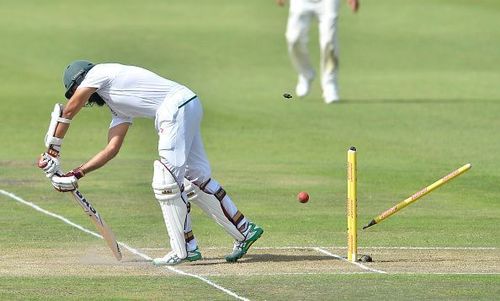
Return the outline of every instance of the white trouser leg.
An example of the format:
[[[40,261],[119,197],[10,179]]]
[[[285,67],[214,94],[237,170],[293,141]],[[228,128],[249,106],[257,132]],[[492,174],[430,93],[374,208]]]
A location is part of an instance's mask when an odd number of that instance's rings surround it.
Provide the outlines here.
[[[338,55],[337,25],[339,5],[339,0],[323,0],[322,7],[317,13],[319,21],[320,51],[321,84],[325,101],[336,100],[338,99],[338,90],[337,79],[339,62]]]
[[[313,12],[307,4],[306,1],[291,0],[286,33],[286,38],[288,46],[288,50],[291,61],[294,67],[300,76],[310,81],[314,78],[314,69],[311,63],[308,48],[308,37],[311,20],[313,17]]]
[[[192,143],[186,166],[186,173],[185,177],[192,182],[201,184],[208,180],[211,174],[211,170],[210,166],[204,147],[200,132],[197,132],[194,137]]]
[[[156,125],[159,137],[158,150],[162,163],[164,163],[176,179],[179,185],[182,185],[182,180],[186,172],[186,165],[190,158],[193,141],[199,136],[200,130],[200,126],[202,115],[202,108],[199,99],[197,97],[179,109],[177,106],[177,102],[170,99],[163,102],[158,110],[156,118]]]

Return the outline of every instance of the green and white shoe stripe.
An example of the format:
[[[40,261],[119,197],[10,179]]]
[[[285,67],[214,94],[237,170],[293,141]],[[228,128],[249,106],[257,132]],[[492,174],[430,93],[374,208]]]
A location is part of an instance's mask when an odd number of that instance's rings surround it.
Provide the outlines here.
[[[252,223],[249,223],[250,229],[247,235],[248,236],[246,240],[242,242],[236,243],[232,253],[228,255],[225,257],[226,261],[231,262],[235,262],[246,254],[251,245],[260,238],[264,231],[262,228]]]

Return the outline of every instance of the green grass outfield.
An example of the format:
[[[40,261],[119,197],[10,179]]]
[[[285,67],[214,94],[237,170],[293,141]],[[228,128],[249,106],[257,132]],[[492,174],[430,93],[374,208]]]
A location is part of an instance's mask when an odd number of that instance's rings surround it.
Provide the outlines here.
[[[364,0],[359,14],[353,16],[343,2],[340,22],[342,102],[328,106],[322,103],[318,80],[307,98],[286,100],[281,95],[294,90],[296,76],[287,57],[284,36],[288,8],[280,8],[272,1],[59,1],[3,1],[0,13],[0,109],[2,120],[0,131],[0,188],[94,231],[94,227],[67,195],[55,192],[35,165],[36,156],[44,151],[43,139],[54,103],[64,101],[61,79],[63,69],[71,60],[84,58],[97,62],[119,62],[142,66],[191,87],[202,98],[205,114],[202,131],[215,178],[221,182],[243,212],[267,231],[240,265],[225,264],[222,255],[230,250],[233,241],[196,207],[192,210],[194,229],[201,249],[208,257],[205,265],[183,265],[176,268],[199,276],[234,293],[236,297],[197,278],[182,276],[171,270],[156,267],[124,250],[124,263],[115,262],[103,242],[0,193],[0,299],[71,300],[161,300],[245,300],[324,300],[407,299],[488,300],[498,298],[500,277],[500,185],[499,141],[500,117],[500,2],[493,0],[476,1],[460,0]],[[151,120],[136,120],[117,159],[80,181],[81,188],[115,232],[118,240],[149,255],[163,253],[168,241],[160,211],[151,191],[152,162],[156,157],[156,135]],[[383,276],[313,250],[346,246],[346,151],[352,144],[358,148],[358,193],[359,227],[391,206],[469,161],[473,169],[385,221],[358,234],[360,247],[368,248],[375,261],[365,266],[389,273]],[[84,109],[70,127],[62,153],[64,169],[74,168],[104,147],[110,115],[107,109]],[[316,25],[312,27],[311,48],[313,59],[318,62]],[[305,205],[294,200],[298,191],[308,191],[312,199]],[[346,249],[326,249],[344,257]],[[398,247],[422,248],[426,253],[405,250]],[[310,249],[291,251],[283,247],[301,247]]]

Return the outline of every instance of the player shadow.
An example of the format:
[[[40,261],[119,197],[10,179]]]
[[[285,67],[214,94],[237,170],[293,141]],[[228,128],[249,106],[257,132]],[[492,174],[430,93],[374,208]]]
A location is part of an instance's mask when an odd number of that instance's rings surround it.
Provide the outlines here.
[[[323,261],[340,260],[338,258],[326,255],[292,255],[270,254],[247,254],[243,259],[247,262],[286,262],[309,261]]]
[[[341,259],[330,256],[324,255],[292,255],[270,254],[247,254],[236,263],[254,263],[277,262],[304,262],[309,261],[313,262],[326,261],[338,261]],[[234,263],[227,263],[224,259],[216,258],[204,258],[204,260],[198,261],[193,263],[193,265],[202,266],[208,266],[224,264],[236,264]]]

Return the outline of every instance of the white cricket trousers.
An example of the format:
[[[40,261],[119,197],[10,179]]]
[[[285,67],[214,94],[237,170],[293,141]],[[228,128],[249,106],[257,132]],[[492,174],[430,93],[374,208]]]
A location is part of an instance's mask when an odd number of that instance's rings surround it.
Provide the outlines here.
[[[161,105],[156,114],[156,127],[159,137],[158,150],[161,160],[175,177],[182,188],[184,177],[193,182],[199,185],[210,178],[211,171],[208,159],[203,144],[201,136],[200,128],[203,112],[201,103],[198,97],[187,94],[182,91],[167,98]]]
[[[337,30],[337,24],[340,0],[290,0],[290,6],[286,32],[289,54],[293,65],[299,74],[309,80],[312,80],[315,74],[314,69],[311,64],[307,45],[309,40],[308,37],[312,19],[316,18],[319,23],[320,56],[321,84],[324,95],[329,93],[336,85],[338,69],[338,53]]]

